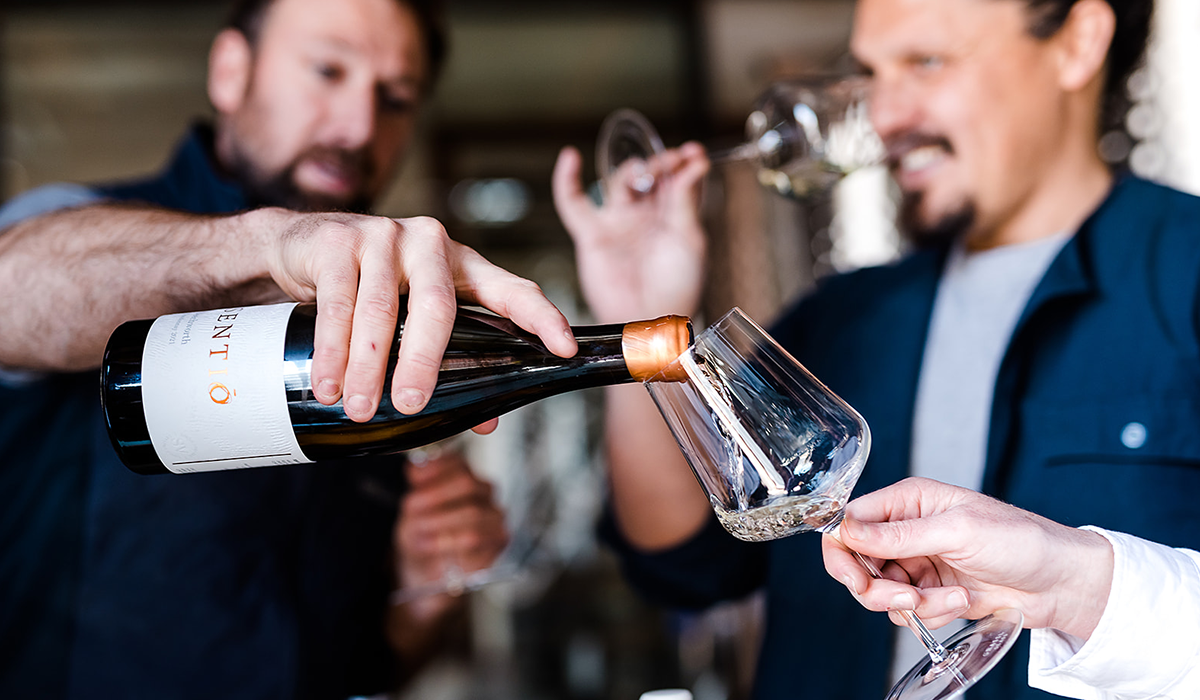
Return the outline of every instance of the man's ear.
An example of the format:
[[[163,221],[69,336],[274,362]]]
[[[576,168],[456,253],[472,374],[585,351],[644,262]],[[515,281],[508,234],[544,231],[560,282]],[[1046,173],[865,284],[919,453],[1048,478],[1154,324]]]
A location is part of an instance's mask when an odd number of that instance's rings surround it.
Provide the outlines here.
[[[252,50],[245,36],[238,30],[228,28],[221,31],[214,40],[209,53],[207,88],[210,101],[219,114],[232,114],[240,108],[247,92],[252,66]]]
[[[1066,91],[1077,91],[1098,77],[1102,79],[1105,64],[1115,30],[1116,18],[1111,6],[1104,0],[1078,0],[1072,7],[1065,22],[1053,39],[1059,44],[1059,84]]]

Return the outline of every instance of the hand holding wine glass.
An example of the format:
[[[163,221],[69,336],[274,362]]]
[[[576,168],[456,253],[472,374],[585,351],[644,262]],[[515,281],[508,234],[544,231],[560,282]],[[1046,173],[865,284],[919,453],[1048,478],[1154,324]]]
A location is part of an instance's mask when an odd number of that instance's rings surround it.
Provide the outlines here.
[[[508,545],[508,536],[503,513],[494,500],[491,485],[472,474],[464,456],[456,448],[413,451],[419,454],[404,467],[411,489],[402,499],[394,536],[399,572],[399,602],[409,602],[426,609],[426,614],[433,615],[451,606],[450,597],[466,590],[473,574],[488,570]]]
[[[700,145],[693,143],[662,152],[635,168],[632,161],[606,184],[603,204],[596,205],[584,190],[581,179],[582,158],[577,150],[568,147],[560,153],[553,175],[554,201],[560,217],[574,241],[582,290],[599,322],[614,322],[632,318],[673,313],[690,314],[697,308],[703,280],[706,238],[699,217],[700,188],[709,164]],[[638,178],[652,173],[652,186],[644,191],[638,188]]]
[[[1027,628],[1055,628],[1087,640],[1103,612],[1113,574],[1113,552],[1107,540],[1097,533],[1065,526],[973,491],[927,479],[911,478],[859,498],[848,505],[839,540],[827,536],[822,543],[826,568],[833,578],[843,582],[868,610],[889,610],[894,622],[901,623],[895,609],[912,609],[934,629],[958,618],[978,618],[1009,606],[1023,612]],[[848,548],[881,560],[891,560],[883,569],[886,578],[873,580],[861,570]]]

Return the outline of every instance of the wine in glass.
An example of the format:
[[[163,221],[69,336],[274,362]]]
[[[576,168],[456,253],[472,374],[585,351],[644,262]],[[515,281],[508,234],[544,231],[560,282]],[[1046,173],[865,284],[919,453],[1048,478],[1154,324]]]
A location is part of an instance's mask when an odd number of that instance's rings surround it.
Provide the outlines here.
[[[757,166],[760,183],[785,195],[800,198],[826,189],[851,172],[884,162],[885,149],[871,126],[868,111],[869,80],[861,76],[795,79],[772,84],[757,100],[745,124],[745,141],[734,148],[710,152],[710,160],[715,164],[748,160]],[[597,174],[607,191],[619,183],[637,192],[648,193],[654,186],[653,158],[664,150],[662,140],[649,120],[635,110],[624,108],[611,113],[602,124],[597,143]]]
[[[833,533],[843,518],[845,506],[868,457],[871,432],[860,414],[821,383],[737,307],[696,337],[693,345],[660,375],[645,384],[722,523],[734,536],[747,541],[766,541],[806,531]],[[1020,611],[1003,610],[968,625],[944,643],[939,643],[914,613],[901,611],[908,625],[925,645],[929,656],[901,679],[888,695],[888,700],[927,700],[958,697],[992,668],[1014,643],[1024,623]],[[871,561],[855,553],[862,565],[877,579],[881,574]]]

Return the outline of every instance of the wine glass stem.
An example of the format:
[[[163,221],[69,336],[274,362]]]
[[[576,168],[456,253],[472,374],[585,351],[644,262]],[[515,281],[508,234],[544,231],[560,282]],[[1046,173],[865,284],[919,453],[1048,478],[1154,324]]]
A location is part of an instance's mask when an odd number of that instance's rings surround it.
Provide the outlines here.
[[[752,143],[744,143],[731,148],[710,150],[708,156],[711,164],[716,165],[732,162],[752,160],[759,156],[759,149]]]
[[[906,610],[898,610],[898,612],[905,621],[907,625],[920,640],[926,648],[931,659],[934,664],[940,664],[947,659],[947,652],[945,648],[934,636],[914,612]],[[852,552],[860,563],[874,578],[879,579],[884,578],[878,568],[868,559],[856,551]]]
[[[445,560],[443,564],[443,579],[446,583],[446,587],[448,592],[455,596],[460,595],[464,592],[465,586],[466,574],[460,563],[459,558],[456,552],[449,548],[445,548]]]

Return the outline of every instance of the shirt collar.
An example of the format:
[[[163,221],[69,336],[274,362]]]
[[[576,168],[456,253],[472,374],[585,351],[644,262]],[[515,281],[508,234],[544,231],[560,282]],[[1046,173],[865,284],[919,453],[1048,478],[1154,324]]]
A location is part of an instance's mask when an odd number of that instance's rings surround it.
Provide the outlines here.
[[[245,191],[234,181],[220,174],[215,157],[213,128],[205,123],[196,123],[190,130],[175,152],[165,175],[178,196],[184,199],[183,208],[210,213],[232,213],[249,208]]]

